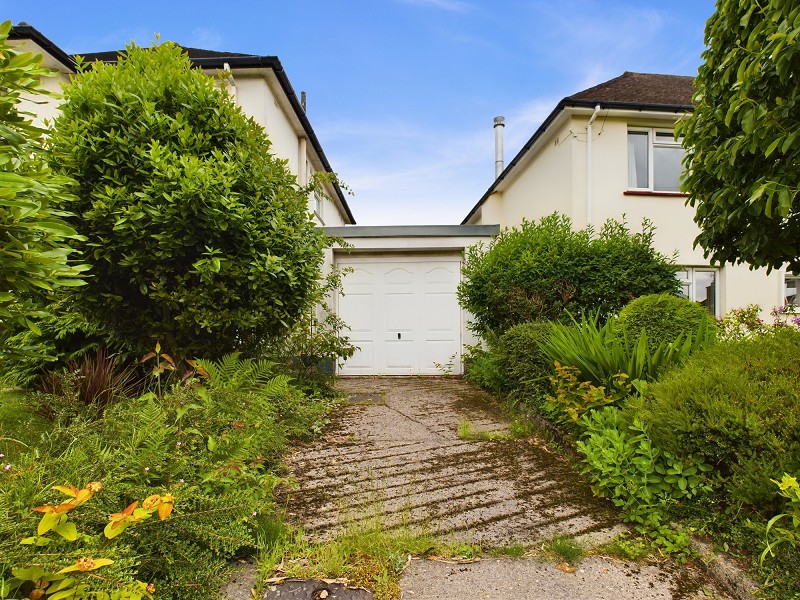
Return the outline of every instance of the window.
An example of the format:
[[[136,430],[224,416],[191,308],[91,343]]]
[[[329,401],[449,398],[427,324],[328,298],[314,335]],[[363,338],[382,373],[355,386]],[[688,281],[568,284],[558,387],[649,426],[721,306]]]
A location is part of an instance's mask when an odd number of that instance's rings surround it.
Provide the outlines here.
[[[676,276],[682,284],[682,296],[692,300],[706,307],[712,315],[718,316],[718,308],[716,300],[718,293],[718,270],[709,268],[691,268],[687,267],[677,272]]]
[[[676,141],[672,131],[668,130],[644,129],[630,129],[628,133],[628,188],[633,189],[660,192],[680,192],[680,177],[683,170],[681,162],[684,155],[684,150],[682,146],[682,137]]]
[[[786,273],[784,279],[784,304],[793,304],[795,305],[800,304],[800,294],[797,293],[800,289],[800,274],[796,274]]]

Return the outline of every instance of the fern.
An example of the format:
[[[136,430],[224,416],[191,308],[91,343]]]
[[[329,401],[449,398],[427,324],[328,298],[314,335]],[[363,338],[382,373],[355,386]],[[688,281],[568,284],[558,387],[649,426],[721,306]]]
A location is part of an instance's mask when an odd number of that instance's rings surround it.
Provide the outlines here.
[[[207,378],[209,387],[227,391],[257,391],[270,383],[274,375],[275,363],[266,360],[242,359],[239,353],[230,353],[216,361],[198,360],[197,364],[209,374]]]

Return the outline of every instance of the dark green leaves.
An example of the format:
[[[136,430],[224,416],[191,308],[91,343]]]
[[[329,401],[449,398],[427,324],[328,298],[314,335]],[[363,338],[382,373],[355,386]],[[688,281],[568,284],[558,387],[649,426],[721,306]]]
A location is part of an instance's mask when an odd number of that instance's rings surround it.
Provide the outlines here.
[[[46,94],[40,88],[41,78],[52,74],[41,66],[41,56],[15,50],[7,43],[11,22],[0,23],[0,155],[0,338],[2,354],[8,354],[5,338],[16,326],[39,332],[36,320],[45,315],[40,306],[40,299],[62,286],[82,286],[81,272],[88,267],[75,264],[69,257],[74,251],[66,246],[68,240],[78,240],[81,236],[63,221],[62,215],[52,207],[70,199],[64,188],[70,181],[51,172],[42,154],[43,130],[33,124],[29,114],[19,111],[18,107],[23,95],[27,97]]]
[[[696,209],[695,219],[702,231],[697,240],[714,262],[747,263],[755,267],[800,269],[800,117],[800,80],[800,5],[792,1],[718,0],[716,12],[707,23],[705,61],[696,78],[695,111],[688,120],[678,125],[688,152],[684,163],[688,170],[682,188],[690,194],[688,203]]]
[[[679,285],[674,275],[676,269],[670,261],[652,248],[653,226],[645,221],[642,233],[631,233],[625,224],[612,220],[607,221],[597,235],[591,230],[573,231],[571,219],[554,213],[537,223],[523,221],[519,229],[504,230],[488,247],[476,246],[467,249],[463,269],[464,280],[458,290],[459,302],[473,314],[475,331],[484,336],[489,330],[499,334],[518,323],[544,319],[569,321],[568,312],[598,311],[604,317],[618,310],[634,298],[651,293],[676,292]]]
[[[118,64],[86,66],[65,91],[65,101],[52,138],[54,160],[60,170],[76,179],[75,198],[62,205],[77,215],[70,223],[87,238],[80,246],[91,259],[95,279],[75,297],[80,310],[108,334],[109,342],[135,349],[149,347],[154,339],[161,339],[173,354],[191,353],[211,359],[232,351],[251,349],[294,323],[307,308],[318,279],[325,237],[314,228],[307,211],[308,190],[300,189],[284,162],[272,155],[266,133],[237,107],[212,78],[193,68],[178,46],[168,43],[147,49],[130,45]]]

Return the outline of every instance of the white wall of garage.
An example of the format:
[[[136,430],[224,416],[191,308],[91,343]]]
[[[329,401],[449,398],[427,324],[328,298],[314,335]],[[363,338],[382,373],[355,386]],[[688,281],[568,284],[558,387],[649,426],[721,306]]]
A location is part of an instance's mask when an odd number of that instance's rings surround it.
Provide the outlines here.
[[[460,226],[326,227],[326,233],[344,240],[348,248],[334,248],[333,263],[349,269],[343,280],[344,295],[332,299],[333,309],[352,328],[347,334],[359,350],[339,368],[339,375],[442,375],[443,367],[453,374],[463,374],[462,353],[464,345],[478,342],[467,328],[470,316],[458,306],[456,290],[461,278],[461,263],[465,248],[480,241],[487,242],[499,232],[496,226]]]

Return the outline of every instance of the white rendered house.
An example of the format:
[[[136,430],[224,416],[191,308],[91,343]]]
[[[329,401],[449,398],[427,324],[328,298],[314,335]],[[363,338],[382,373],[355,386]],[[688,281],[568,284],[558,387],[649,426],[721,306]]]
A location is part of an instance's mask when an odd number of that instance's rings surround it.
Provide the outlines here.
[[[215,77],[219,76],[235,102],[266,131],[272,144],[272,152],[278,157],[286,160],[291,173],[295,175],[299,185],[305,185],[315,173],[333,171],[300,101],[294,91],[278,58],[274,56],[260,56],[187,48],[183,48],[194,66]],[[67,83],[76,69],[75,55],[67,54],[31,25],[21,24],[13,27],[9,37],[11,43],[27,51],[43,55],[43,65],[57,73],[56,77],[43,79],[43,88],[59,93],[61,83]],[[337,226],[356,223],[342,191],[337,184],[325,183],[325,194],[312,195],[309,199],[309,211],[318,225]],[[51,98],[43,104],[27,102],[21,108],[37,115],[40,124],[57,116],[59,100]],[[117,62],[120,51],[81,54],[85,62],[99,61],[109,63]]]
[[[798,280],[780,271],[767,274],[765,269],[750,271],[746,265],[711,267],[694,241],[700,230],[693,221],[694,212],[679,189],[683,149],[673,134],[675,122],[692,110],[693,77],[626,72],[618,77],[563,99],[508,165],[498,170],[496,180],[465,218],[463,224],[499,224],[502,228],[518,225],[522,219],[535,220],[557,211],[570,217],[578,229],[590,224],[598,228],[607,219],[625,216],[631,229],[636,230],[644,217],[656,225],[654,246],[667,257],[676,252],[684,295],[707,306],[714,315],[721,316],[731,309],[755,303],[767,314],[775,306],[783,304]],[[502,131],[501,118],[494,126]]]

